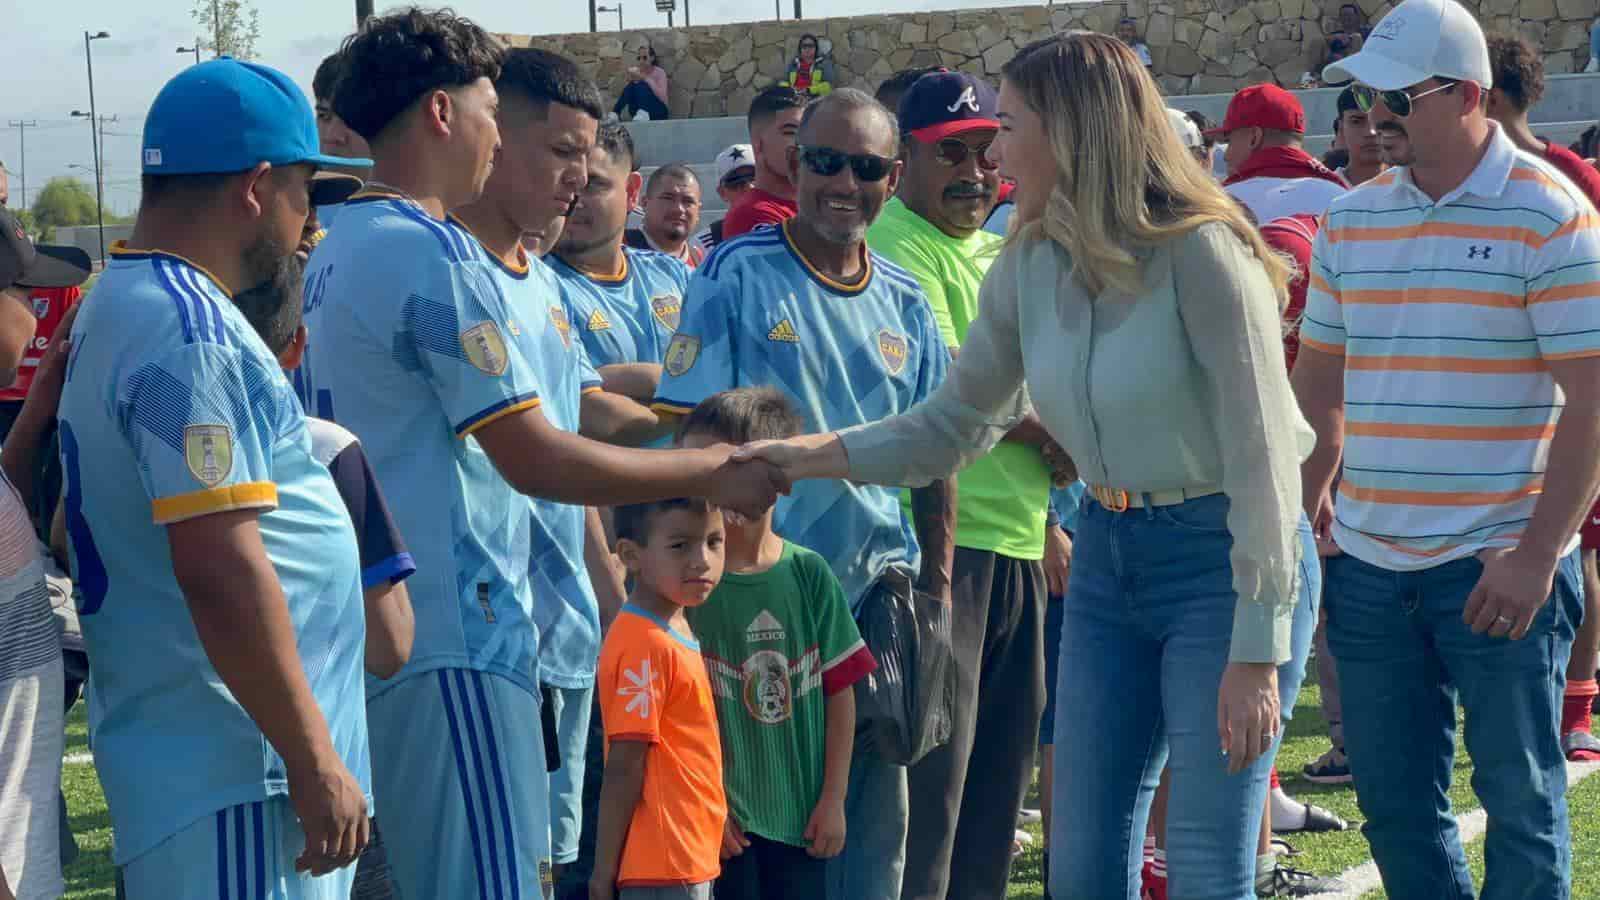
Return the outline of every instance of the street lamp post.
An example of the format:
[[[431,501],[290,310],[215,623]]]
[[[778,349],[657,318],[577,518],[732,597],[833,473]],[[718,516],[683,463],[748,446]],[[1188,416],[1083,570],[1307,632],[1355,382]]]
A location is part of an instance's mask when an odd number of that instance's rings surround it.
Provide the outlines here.
[[[182,54],[193,53],[196,65],[200,64],[200,42],[197,36],[193,47],[177,47],[175,52]]]
[[[109,32],[101,31],[92,34],[86,30],[84,35],[90,104],[90,110],[88,114],[94,153],[96,176],[96,208],[101,263],[104,264],[105,254],[105,244],[103,210],[103,183],[101,150],[98,129],[92,65],[92,40],[110,38]],[[74,111],[74,117],[82,114],[78,111]]]
[[[595,11],[606,13],[615,12],[617,16],[618,26],[619,31],[624,30],[623,19],[623,5],[619,2],[612,6],[597,6]]]
[[[356,10],[357,27],[359,28],[365,23],[367,19],[373,15],[374,9],[373,0],[356,0],[355,6]]]

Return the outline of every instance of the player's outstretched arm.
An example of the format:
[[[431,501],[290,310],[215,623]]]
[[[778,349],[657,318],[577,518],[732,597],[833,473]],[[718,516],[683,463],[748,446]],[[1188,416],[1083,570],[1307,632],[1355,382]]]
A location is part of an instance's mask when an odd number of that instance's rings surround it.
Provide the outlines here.
[[[320,875],[353,862],[366,846],[369,829],[365,794],[334,749],[328,726],[312,694],[298,653],[286,601],[258,529],[259,509],[215,513],[167,525],[174,574],[183,591],[201,643],[218,675],[286,763],[291,802],[306,834],[307,844],[296,869]]]
[[[590,900],[611,900],[615,897],[622,853],[629,827],[642,794],[646,760],[652,745],[641,741],[612,740],[609,746],[604,771],[598,813],[594,871],[591,879],[589,893]]]
[[[788,481],[777,468],[759,462],[752,464],[729,460],[733,447],[722,445],[696,450],[643,450],[607,445],[554,427],[536,407],[492,420],[473,433],[505,479],[521,494],[578,505],[611,506],[682,497],[704,497],[717,505],[753,517],[762,515],[788,487]]]

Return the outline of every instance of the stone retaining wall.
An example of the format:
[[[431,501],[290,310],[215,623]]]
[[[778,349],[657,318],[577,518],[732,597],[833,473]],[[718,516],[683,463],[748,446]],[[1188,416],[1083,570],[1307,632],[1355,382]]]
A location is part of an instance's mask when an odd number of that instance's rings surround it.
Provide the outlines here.
[[[1138,19],[1154,60],[1154,73],[1168,94],[1228,92],[1245,85],[1271,80],[1292,88],[1316,62],[1341,0],[1127,0],[1050,6],[1040,5],[954,11],[554,35],[501,34],[511,46],[542,46],[573,56],[612,99],[625,84],[625,71],[640,40],[650,40],[669,74],[671,111],[675,117],[742,115],[755,93],[783,77],[801,33],[814,33],[831,41],[838,85],[871,88],[897,69],[920,65],[941,65],[997,79],[1001,67],[1023,44],[1056,31],[1083,29],[1110,32],[1124,14]],[[1486,29],[1521,33],[1543,49],[1549,74],[1580,71],[1587,60],[1587,29],[1597,12],[1594,0],[1466,0]],[[1357,0],[1374,24],[1393,5],[1385,0]]]

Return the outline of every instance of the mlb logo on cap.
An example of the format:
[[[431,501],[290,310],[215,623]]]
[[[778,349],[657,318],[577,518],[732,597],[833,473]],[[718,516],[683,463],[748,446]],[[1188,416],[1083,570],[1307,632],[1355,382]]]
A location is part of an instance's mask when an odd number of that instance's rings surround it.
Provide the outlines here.
[[[266,66],[223,57],[190,67],[171,79],[157,96],[146,119],[143,137],[143,173],[157,175],[218,174],[249,171],[264,161],[278,167],[294,164],[371,166],[370,160],[340,158],[321,154],[313,109],[300,88],[284,73]]]

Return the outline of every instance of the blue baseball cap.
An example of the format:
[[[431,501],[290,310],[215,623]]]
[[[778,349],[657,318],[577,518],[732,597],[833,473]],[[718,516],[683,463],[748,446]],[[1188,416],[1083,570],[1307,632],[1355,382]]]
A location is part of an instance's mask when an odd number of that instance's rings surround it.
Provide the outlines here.
[[[143,132],[142,173],[153,175],[174,175],[245,172],[265,161],[277,167],[307,162],[315,165],[370,166],[371,160],[335,157],[321,153],[313,108],[302,91],[286,74],[267,66],[223,57],[189,67],[166,83],[149,110]]]
[[[996,92],[984,81],[964,72],[942,70],[926,74],[913,83],[902,98],[898,110],[899,127],[902,133],[924,142],[932,143],[962,132],[977,129],[998,129]]]

